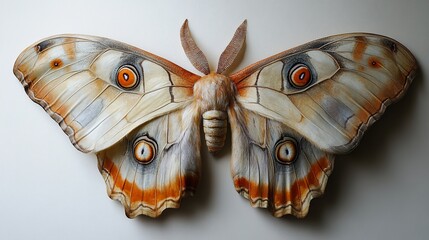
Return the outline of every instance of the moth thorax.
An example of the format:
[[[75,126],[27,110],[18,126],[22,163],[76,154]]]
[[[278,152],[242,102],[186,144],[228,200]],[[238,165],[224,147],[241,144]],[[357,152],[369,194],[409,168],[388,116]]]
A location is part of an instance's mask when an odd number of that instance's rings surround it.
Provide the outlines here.
[[[198,105],[202,113],[212,110],[217,109],[215,110],[225,111],[229,105],[230,100],[233,92],[232,86],[233,86],[229,78],[221,74],[211,73],[211,74],[201,77],[201,79],[196,82],[194,86],[194,95],[196,99]]]
[[[203,124],[205,136],[206,144],[210,152],[215,152],[221,150],[224,145],[226,137],[227,127],[227,115],[224,111],[214,110],[210,110],[203,113]]]

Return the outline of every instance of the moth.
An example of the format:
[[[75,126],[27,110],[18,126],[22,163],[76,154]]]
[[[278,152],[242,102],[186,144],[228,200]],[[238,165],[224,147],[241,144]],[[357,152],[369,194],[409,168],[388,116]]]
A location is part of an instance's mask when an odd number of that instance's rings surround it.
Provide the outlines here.
[[[220,57],[216,72],[211,72],[206,58],[193,40],[186,19],[180,32],[182,46],[191,63],[203,76],[192,73],[167,60],[129,45],[105,38],[81,35],[60,35],[41,40],[23,51],[17,59],[13,70],[30,98],[42,107],[58,123],[75,147],[82,152],[93,152],[97,156],[99,170],[105,181],[110,198],[121,201],[128,217],[133,218],[141,214],[157,218],[166,208],[178,208],[182,197],[195,191],[200,175],[201,156],[200,152],[202,132],[209,151],[214,152],[223,148],[229,130],[232,144],[231,173],[234,186],[238,193],[248,199],[252,207],[269,208],[277,218],[290,213],[299,218],[307,215],[311,199],[322,195],[334,165],[334,155],[348,152],[355,148],[367,128],[375,122],[390,104],[402,96],[412,81],[417,67],[415,58],[403,45],[388,37],[365,33],[340,34],[319,39],[269,57],[228,76],[225,73],[237,57],[245,40],[247,22],[243,22]]]

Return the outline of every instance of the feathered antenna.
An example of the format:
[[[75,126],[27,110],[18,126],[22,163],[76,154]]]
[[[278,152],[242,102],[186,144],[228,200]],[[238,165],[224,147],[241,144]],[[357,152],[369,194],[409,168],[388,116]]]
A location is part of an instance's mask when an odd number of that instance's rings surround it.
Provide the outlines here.
[[[222,74],[229,68],[236,58],[240,51],[245,41],[247,25],[247,20],[244,20],[244,21],[237,29],[232,39],[221,55],[219,59],[218,66],[216,73],[221,74]]]
[[[207,59],[204,54],[198,47],[192,37],[188,26],[188,20],[186,19],[181,28],[180,35],[181,39],[181,43],[186,55],[194,67],[198,70],[206,75],[210,74],[210,70],[209,65]]]

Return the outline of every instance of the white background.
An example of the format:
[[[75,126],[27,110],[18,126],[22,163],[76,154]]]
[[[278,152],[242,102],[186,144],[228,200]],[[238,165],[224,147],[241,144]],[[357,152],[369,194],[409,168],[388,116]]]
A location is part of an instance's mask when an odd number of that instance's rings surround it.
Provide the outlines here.
[[[429,85],[427,79],[429,68],[429,1],[380,1],[364,0],[344,2],[340,0],[298,1],[244,1],[221,0],[204,3],[200,1],[82,1],[0,1],[0,239],[244,239],[427,239],[429,235],[429,126]],[[179,28],[187,17],[192,33],[201,49],[205,52],[212,68],[216,67],[218,57],[232,36],[236,28],[244,19],[248,20],[246,52],[236,70],[276,53],[320,37],[340,33],[361,31],[378,33],[392,37],[403,43],[415,54],[421,69],[405,97],[398,103],[390,107],[382,118],[366,134],[358,148],[348,155],[338,157],[324,197],[312,201],[309,215],[304,220],[292,217],[274,218],[265,210],[251,208],[248,202],[235,192],[229,172],[230,145],[220,154],[213,156],[203,149],[203,175],[195,196],[184,200],[180,209],[168,210],[158,219],[139,217],[132,220],[125,217],[122,205],[107,198],[104,182],[97,169],[95,155],[81,153],[74,148],[58,126],[42,109],[27,97],[22,87],[12,73],[13,63],[23,49],[41,38],[60,33],[77,33],[103,36],[126,42],[166,58],[194,72],[180,45]]]

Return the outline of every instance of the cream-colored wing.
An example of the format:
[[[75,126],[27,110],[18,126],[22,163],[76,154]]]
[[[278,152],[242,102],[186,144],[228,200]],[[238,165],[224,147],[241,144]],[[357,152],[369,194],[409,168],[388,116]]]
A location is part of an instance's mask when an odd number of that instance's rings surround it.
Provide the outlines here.
[[[304,217],[308,213],[310,201],[323,193],[329,176],[333,168],[334,156],[321,150],[316,147],[295,131],[283,124],[271,119],[256,114],[237,105],[233,105],[228,111],[231,128],[233,154],[231,164],[231,172],[237,192],[248,199],[253,207],[269,208],[277,218],[287,214],[292,214],[298,217]]]
[[[154,119],[140,126],[131,132],[124,138],[112,146],[97,153],[99,170],[103,176],[107,186],[107,192],[112,199],[118,200],[124,205],[127,216],[133,218],[141,214],[157,218],[166,208],[178,208],[182,197],[188,194],[193,194],[198,182],[200,165],[200,116],[194,109],[194,103],[185,108]]]
[[[42,40],[23,51],[16,61],[14,68],[14,73],[23,85],[30,98],[44,108],[53,119],[57,121],[77,149],[86,152],[92,151],[97,152],[112,145],[121,139],[138,126],[150,120],[168,113],[174,110],[186,107],[193,98],[193,84],[200,78],[168,61],[149,53],[125,44],[104,38],[79,35],[59,35]]]
[[[383,36],[361,33],[332,36],[317,40],[274,56],[250,66],[231,76],[237,87],[237,94],[236,99],[239,106],[286,125],[301,135],[313,144],[324,151],[335,153],[347,152],[356,147],[364,132],[384,111],[389,104],[401,97],[413,79],[416,68],[416,62],[413,56],[403,45],[392,39]]]

